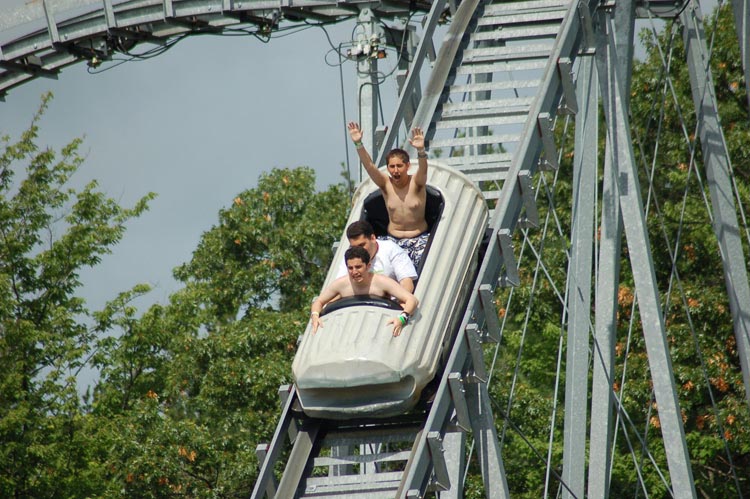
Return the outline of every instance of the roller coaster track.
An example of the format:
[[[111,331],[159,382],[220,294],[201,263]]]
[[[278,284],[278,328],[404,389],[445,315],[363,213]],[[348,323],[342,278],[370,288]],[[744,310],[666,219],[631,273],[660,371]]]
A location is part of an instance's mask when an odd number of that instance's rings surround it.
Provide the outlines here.
[[[667,455],[672,490],[675,497],[696,497],[694,483],[661,316],[638,187],[633,181],[637,176],[625,112],[624,77],[617,56],[618,42],[612,32],[613,12],[597,12],[595,4],[540,1],[496,4],[466,1],[459,4],[415,113],[411,108],[414,89],[405,83],[394,119],[379,149],[378,159],[393,146],[402,116],[414,115],[412,124],[427,129],[431,147],[447,150],[444,161],[463,171],[480,185],[493,211],[490,242],[452,352],[423,425],[414,429],[416,437],[402,475],[368,473],[361,466],[354,475],[339,472],[313,479],[313,467],[326,461],[309,436],[301,458],[292,450],[293,466],[287,466],[277,497],[366,497],[424,497],[426,491],[437,491],[440,497],[462,497],[465,450],[463,431],[471,430],[480,459],[486,497],[505,497],[509,495],[488,392],[481,343],[498,338],[499,325],[492,297],[497,283],[516,285],[519,279],[512,242],[515,229],[539,224],[532,179],[538,168],[554,169],[559,166],[552,124],[557,114],[582,112],[582,119],[595,120],[596,102],[589,102],[592,84],[602,89],[608,123],[610,164],[621,165],[619,177],[632,180],[619,188],[630,192],[618,197],[638,289],[642,316],[656,325],[644,330]],[[563,497],[584,497],[589,324],[582,316],[591,306],[573,298],[570,309],[568,368],[566,393],[565,452],[561,481]],[[594,407],[603,407],[603,414],[612,414],[610,365],[603,361],[596,367]],[[582,189],[578,193],[581,205],[576,224],[584,230],[573,235],[573,244],[591,248],[591,199]],[[591,293],[580,289],[591,269],[591,254],[581,250],[570,257],[576,292]],[[595,158],[584,159],[595,146],[581,134],[575,138],[581,176],[595,177]],[[608,464],[610,421],[591,434],[591,448]],[[608,495],[607,472],[592,464],[588,492],[593,496]],[[576,57],[595,55],[600,82],[592,81],[593,56],[579,65],[578,91],[571,72]],[[387,426],[368,422],[370,445],[389,434]],[[745,293],[747,278],[739,258],[736,286],[730,293]],[[337,461],[352,466],[364,455],[348,452]],[[740,343],[747,339],[747,324],[739,320],[737,338]],[[269,472],[265,467],[253,496],[258,498]],[[612,329],[613,317],[601,316],[602,330]],[[616,292],[616,279],[609,279],[603,294]],[[375,452],[371,459],[391,459],[392,454]],[[619,47],[625,59],[632,56],[621,42]],[[468,96],[459,102],[450,98],[458,95]],[[351,490],[352,479],[362,489]],[[297,475],[284,483],[292,469]],[[601,345],[613,343],[600,336]],[[588,241],[584,232],[588,216]]]
[[[379,144],[376,162],[397,142],[399,131],[416,125],[426,129],[432,152],[441,151],[441,160],[467,174],[480,186],[493,213],[487,231],[489,241],[466,309],[455,312],[464,316],[445,367],[423,403],[409,415],[387,420],[324,421],[307,418],[300,410],[293,385],[282,389],[282,414],[271,442],[258,448],[262,468],[251,497],[306,498],[318,497],[417,498],[433,493],[442,498],[463,498],[467,434],[472,434],[488,499],[510,497],[489,392],[483,345],[499,341],[501,326],[494,296],[497,286],[516,286],[520,280],[516,244],[526,229],[540,225],[534,180],[539,171],[559,168],[555,123],[571,115],[576,121],[574,210],[566,310],[569,315],[563,464],[559,490],[563,497],[608,497],[607,479],[614,413],[612,369],[620,235],[626,235],[669,469],[670,487],[674,497],[697,497],[677,397],[646,231],[628,120],[628,93],[634,17],[638,6],[626,1],[604,4],[592,1],[534,0],[523,2],[490,2],[477,0],[420,2],[373,2],[310,0],[98,0],[44,0],[3,15],[0,21],[0,94],[35,77],[56,77],[61,68],[81,60],[93,64],[145,42],[162,43],[181,33],[216,32],[235,26],[254,26],[262,33],[284,20],[337,20],[355,16],[365,7],[378,17],[392,18],[416,9],[428,12],[418,47],[403,81],[393,117]],[[750,292],[734,202],[725,193],[731,191],[728,157],[716,110],[699,8],[692,4],[679,12],[685,35],[695,105],[701,117],[699,129],[713,204],[714,227],[719,241],[745,387],[750,392]],[[585,180],[596,181],[596,135],[584,131],[597,123],[598,92],[607,122],[601,239],[596,282],[596,318],[590,319],[591,272],[594,200]],[[747,23],[748,2],[733,2],[746,79],[749,83]],[[436,26],[448,11],[452,21],[430,69],[425,64],[432,52]],[[588,491],[586,485],[587,399],[600,417],[591,422]],[[423,89],[418,78],[424,69],[431,76]],[[285,471],[277,484],[274,471],[283,463]],[[593,387],[587,385],[593,364]]]
[[[697,497],[694,484],[649,249],[626,111],[629,68],[632,30],[616,37],[614,26],[632,26],[636,6],[623,3],[623,9],[596,9],[596,3],[567,3],[547,0],[497,4],[466,0],[458,6],[416,111],[411,108],[417,88],[405,82],[393,120],[379,148],[378,159],[393,146],[403,117],[413,116],[412,124],[427,129],[431,147],[445,149],[445,161],[464,172],[480,185],[493,212],[490,241],[451,355],[422,425],[411,429],[416,436],[402,474],[368,472],[362,463],[353,473],[336,472],[314,478],[314,467],[326,462],[314,437],[303,438],[304,451],[295,444],[276,497],[425,497],[429,490],[441,497],[462,497],[465,463],[465,431],[471,430],[481,466],[486,498],[509,497],[509,493],[490,403],[481,343],[498,339],[499,327],[493,296],[496,284],[516,285],[519,279],[512,240],[516,229],[539,224],[532,179],[539,168],[557,169],[557,152],[552,125],[558,113],[579,114],[575,148],[577,177],[596,178],[595,134],[584,133],[596,120],[597,101],[591,86],[601,88],[609,136],[605,174],[616,181],[605,180],[605,204],[622,214],[603,214],[604,231],[615,234],[603,240],[598,295],[605,296],[597,303],[605,312],[597,316],[596,338],[601,360],[595,360],[592,411],[610,416],[592,422],[588,490],[585,485],[590,323],[590,302],[582,297],[590,295],[593,198],[584,186],[574,191],[576,206],[570,267],[572,287],[570,292],[564,454],[560,489],[562,497],[609,496],[608,471],[612,425],[612,363],[617,281],[616,273],[620,234],[625,230],[637,288],[645,338],[668,461],[671,490],[675,497]],[[729,292],[735,311],[735,331],[748,387],[748,307],[750,303],[743,257],[724,260]],[[386,463],[394,457],[378,439],[389,436],[388,425],[367,422],[371,460]],[[703,91],[696,90],[696,106],[704,106],[703,134],[719,132],[715,102]],[[708,169],[718,173],[714,201],[721,205],[719,190],[728,188],[726,145],[713,148],[719,165]],[[330,455],[350,467],[369,454],[330,446]],[[725,230],[738,228],[733,206],[716,206]],[[700,9],[683,10],[682,21],[688,27],[700,27]],[[257,498],[269,483],[271,459],[267,460],[253,495]],[[702,37],[689,28],[685,44],[699,54]],[[709,74],[696,58],[690,65],[694,81]],[[719,243],[727,254],[741,250],[741,241]],[[579,63],[577,82],[571,72],[576,58],[596,54]],[[692,84],[701,90],[709,86],[705,78]],[[415,61],[421,60],[420,45]]]
[[[82,61],[94,66],[118,53],[126,53],[137,45],[143,43],[163,44],[177,35],[191,33],[218,33],[234,27],[253,26],[259,35],[270,33],[282,20],[287,22],[304,20],[335,21],[358,15],[360,6],[370,6],[369,2],[341,2],[334,0],[192,0],[44,0],[23,3],[14,9],[4,8],[0,20],[0,97],[4,96],[9,89],[36,77],[57,78],[60,70],[71,64]],[[379,3],[371,8],[375,14],[386,18],[406,14],[413,8],[429,9],[429,4],[422,1],[410,2],[397,0]]]

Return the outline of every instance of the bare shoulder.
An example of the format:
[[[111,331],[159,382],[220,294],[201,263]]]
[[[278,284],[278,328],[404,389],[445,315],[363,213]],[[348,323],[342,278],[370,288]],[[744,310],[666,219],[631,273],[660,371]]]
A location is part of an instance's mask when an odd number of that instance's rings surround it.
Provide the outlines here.
[[[391,278],[381,274],[374,274],[372,282],[381,289],[387,291],[393,289],[393,287],[398,287],[399,285],[395,280]]]
[[[348,275],[344,275],[344,276],[339,277],[336,279],[331,283],[331,287],[335,287],[337,290],[345,288],[350,285],[350,280]]]
[[[328,287],[329,291],[336,294],[340,294],[345,291],[349,283],[349,278],[347,274],[343,276],[338,278],[331,282],[331,283]]]
[[[410,191],[417,193],[421,192],[426,190],[426,175],[423,180],[423,178],[416,174],[411,176],[411,180],[409,184]]]

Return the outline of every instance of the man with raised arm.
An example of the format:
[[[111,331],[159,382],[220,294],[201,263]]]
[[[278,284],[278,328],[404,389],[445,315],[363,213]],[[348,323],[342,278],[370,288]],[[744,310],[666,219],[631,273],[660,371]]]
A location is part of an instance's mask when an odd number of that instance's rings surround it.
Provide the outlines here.
[[[388,298],[392,296],[401,303],[403,311],[399,316],[389,319],[386,324],[393,324],[393,336],[399,336],[403,328],[408,322],[418,306],[418,301],[414,295],[406,291],[394,279],[369,272],[370,262],[370,256],[366,248],[355,246],[346,250],[345,257],[348,275],[334,280],[313,302],[311,310],[312,331],[314,335],[323,325],[320,314],[325,305],[338,297],[343,298],[358,295],[373,295]]]
[[[395,280],[408,292],[413,293],[415,287],[414,282],[417,278],[417,273],[413,264],[408,255],[404,250],[391,240],[378,240],[371,224],[363,219],[352,223],[346,228],[346,235],[351,247],[358,246],[365,248],[370,255],[370,271],[375,274],[380,274]],[[336,278],[347,275],[347,264],[343,260]]]
[[[350,136],[357,150],[360,160],[371,179],[381,189],[389,217],[388,236],[406,251],[419,272],[421,259],[429,236],[428,227],[425,218],[427,171],[427,157],[423,130],[418,127],[413,128],[410,143],[418,152],[418,169],[414,175],[409,175],[410,160],[407,152],[401,149],[393,149],[386,155],[387,173],[379,170],[362,143],[362,131],[358,123],[350,122],[348,126]]]

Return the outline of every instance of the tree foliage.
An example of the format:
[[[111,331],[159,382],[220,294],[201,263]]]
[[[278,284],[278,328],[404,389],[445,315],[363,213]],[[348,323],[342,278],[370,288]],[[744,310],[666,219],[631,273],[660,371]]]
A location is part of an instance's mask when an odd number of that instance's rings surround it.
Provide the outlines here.
[[[256,188],[241,192],[219,215],[219,222],[204,234],[191,260],[174,271],[184,287],[170,297],[169,303],[153,305],[141,315],[131,302],[149,289],[143,284],[121,293],[98,311],[88,312],[80,292],[79,269],[96,264],[123,237],[126,221],[143,213],[152,194],[124,209],[98,191],[94,182],[77,191],[67,183],[82,163],[77,139],[57,153],[37,148],[38,124],[49,100],[47,96],[29,128],[17,142],[3,137],[4,151],[0,160],[0,407],[0,497],[246,497],[258,470],[255,445],[271,437],[278,409],[278,386],[290,381],[289,364],[307,319],[306,308],[322,284],[332,254],[330,249],[344,227],[349,193],[343,184],[315,193],[315,173],[308,168],[272,170],[261,177]],[[93,390],[80,397],[75,376],[83,368],[95,368],[100,376]]]
[[[204,235],[190,262],[179,267],[174,274],[178,279],[201,290],[206,306],[212,308],[217,318],[232,320],[239,307],[257,308],[277,304],[276,308],[286,311],[298,309],[308,304],[319,290],[323,276],[319,268],[327,266],[334,234],[341,228],[342,216],[320,216],[331,213],[332,208],[345,212],[346,191],[341,184],[321,193],[315,193],[315,174],[310,168],[278,169],[261,175],[256,188],[242,192],[235,198],[231,207],[219,213],[220,223]]]
[[[233,497],[246,496],[257,475],[256,444],[270,439],[277,420],[279,386],[290,381],[290,365],[299,335],[306,325],[309,303],[322,284],[332,253],[332,245],[343,229],[348,203],[346,187],[337,184],[322,192],[314,192],[315,174],[308,168],[275,169],[261,176],[256,187],[242,192],[219,215],[219,223],[204,233],[191,260],[174,271],[185,286],[171,297],[168,305],[153,305],[141,318],[115,304],[111,310],[126,310],[115,314],[105,311],[108,322],[104,330],[115,328],[120,334],[101,339],[98,360],[102,375],[94,397],[92,417],[106,419],[97,438],[115,452],[101,452],[107,495],[131,497]]]
[[[85,495],[89,487],[86,476],[87,464],[83,417],[76,384],[76,375],[84,366],[95,335],[84,319],[88,312],[82,299],[76,294],[81,285],[79,273],[83,268],[94,265],[122,238],[126,221],[144,211],[151,196],[144,197],[132,208],[123,208],[102,194],[94,181],[78,191],[67,184],[83,160],[78,151],[80,140],[74,140],[58,153],[50,149],[40,149],[36,143],[39,120],[51,97],[45,96],[27,131],[14,143],[7,136],[2,139],[4,149],[0,158],[0,401],[0,497],[53,497],[63,485],[71,495]],[[24,175],[17,179],[20,168]]]

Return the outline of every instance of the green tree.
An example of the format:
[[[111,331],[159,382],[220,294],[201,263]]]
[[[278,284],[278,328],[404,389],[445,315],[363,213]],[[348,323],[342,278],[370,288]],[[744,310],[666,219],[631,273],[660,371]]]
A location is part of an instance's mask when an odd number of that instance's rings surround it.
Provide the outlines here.
[[[326,275],[320,269],[328,266],[331,253],[331,245],[341,230],[346,214],[347,191],[343,185],[336,185],[321,193],[315,193],[315,172],[309,168],[303,167],[295,169],[275,169],[261,176],[256,188],[242,192],[235,198],[232,206],[219,212],[219,224],[204,234],[190,262],[179,267],[174,275],[186,284],[190,284],[201,291],[201,302],[212,309],[217,320],[233,320],[241,307],[268,307],[288,311],[307,306],[318,291]]]
[[[168,305],[154,305],[140,317],[126,305],[132,297],[125,292],[97,317],[102,331],[119,331],[101,340],[95,361],[102,374],[93,396],[91,418],[96,433],[92,440],[106,497],[171,497],[177,494],[193,497],[244,497],[253,486],[258,470],[255,446],[271,438],[279,412],[278,387],[291,381],[291,362],[298,337],[306,325],[311,298],[320,290],[332,257],[332,243],[340,237],[350,202],[344,183],[316,193],[314,172],[310,168],[276,169],[261,176],[257,187],[240,193],[227,208],[220,211],[218,224],[204,233],[191,260],[174,271],[185,286],[171,296]]]
[[[2,138],[3,150],[0,163],[0,497],[34,497],[85,496],[91,488],[86,477],[87,463],[86,438],[75,376],[84,367],[95,333],[86,323],[88,313],[83,299],[76,294],[81,285],[79,273],[83,268],[95,265],[123,236],[126,221],[143,213],[151,196],[144,197],[133,208],[125,209],[98,191],[95,181],[78,190],[68,187],[68,181],[84,161],[77,151],[81,141],[73,140],[58,153],[37,147],[38,123],[52,96],[46,95],[30,126],[15,143],[7,135]]]

